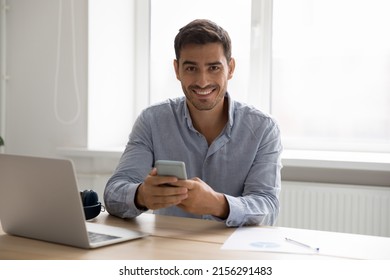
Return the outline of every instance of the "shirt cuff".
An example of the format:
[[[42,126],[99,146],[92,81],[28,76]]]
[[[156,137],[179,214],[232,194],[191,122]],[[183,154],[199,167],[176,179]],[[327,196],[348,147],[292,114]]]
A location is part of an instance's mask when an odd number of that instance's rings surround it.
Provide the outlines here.
[[[209,215],[205,218],[221,222],[223,222],[229,227],[237,227],[242,225],[245,223],[244,218],[245,218],[245,214],[243,210],[241,209],[242,207],[240,200],[234,197],[225,194],[229,207],[229,214],[227,218],[226,219],[222,219],[218,217],[210,215]]]
[[[128,210],[125,216],[128,217],[134,217],[139,215],[149,210],[149,209],[145,207],[141,209],[138,208],[135,204],[135,199],[136,193],[140,184],[130,184],[129,189],[127,193],[127,197],[126,199],[128,206]]]
[[[245,222],[245,211],[244,211],[241,200],[238,198],[227,195],[225,195],[226,198],[230,209],[228,218],[224,221],[228,227],[237,227],[243,225]]]

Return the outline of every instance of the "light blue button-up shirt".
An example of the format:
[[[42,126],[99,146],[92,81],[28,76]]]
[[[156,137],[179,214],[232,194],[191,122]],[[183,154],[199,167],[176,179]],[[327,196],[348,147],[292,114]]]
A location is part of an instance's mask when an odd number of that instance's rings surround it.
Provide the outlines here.
[[[194,128],[186,103],[185,97],[175,98],[149,107],[142,112],[134,124],[128,143],[117,168],[107,184],[104,193],[105,207],[110,214],[125,218],[135,217],[145,211],[137,208],[134,203],[136,190],[151,170],[156,160],[176,160],[185,162],[188,178],[198,177],[204,181],[216,191],[225,194],[230,210],[228,218],[224,221],[227,226],[236,226],[256,224],[267,225],[274,225],[279,212],[279,195],[281,187],[281,156],[282,148],[279,128],[271,117],[252,107],[233,100],[226,94],[229,104],[229,120],[223,131],[210,146],[204,136]],[[219,220],[219,218],[209,215],[200,216],[188,213],[176,206],[155,210],[156,214]]]

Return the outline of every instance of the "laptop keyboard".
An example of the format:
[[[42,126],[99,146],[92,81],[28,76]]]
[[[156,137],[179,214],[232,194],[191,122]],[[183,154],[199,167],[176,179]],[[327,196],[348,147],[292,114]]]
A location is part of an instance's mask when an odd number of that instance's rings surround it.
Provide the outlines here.
[[[110,240],[119,238],[121,237],[115,236],[104,234],[93,232],[88,232],[88,236],[91,243],[96,243]]]

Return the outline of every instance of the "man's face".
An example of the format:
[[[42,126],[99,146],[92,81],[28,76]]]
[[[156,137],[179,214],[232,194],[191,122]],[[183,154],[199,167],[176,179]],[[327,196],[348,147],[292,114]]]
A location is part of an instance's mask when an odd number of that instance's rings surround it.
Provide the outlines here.
[[[204,45],[192,44],[186,45],[181,49],[179,61],[174,61],[176,76],[181,83],[183,91],[187,99],[187,103],[199,110],[211,110],[218,105],[222,106],[224,97],[227,90],[228,79],[231,79],[234,71],[234,58],[228,63],[225,57],[222,44],[218,43],[210,43]]]

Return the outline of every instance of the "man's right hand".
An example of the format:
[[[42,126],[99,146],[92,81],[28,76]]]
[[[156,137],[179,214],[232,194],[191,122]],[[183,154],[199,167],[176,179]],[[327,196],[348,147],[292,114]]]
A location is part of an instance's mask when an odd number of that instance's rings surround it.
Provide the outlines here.
[[[146,208],[153,210],[164,208],[179,204],[188,197],[188,189],[184,187],[177,187],[169,185],[178,181],[177,177],[163,176],[158,176],[156,168],[153,168],[142,184],[138,187],[135,199],[135,204],[139,209]]]

